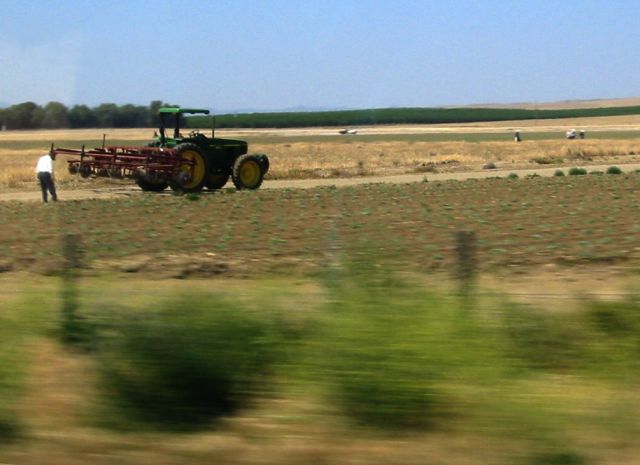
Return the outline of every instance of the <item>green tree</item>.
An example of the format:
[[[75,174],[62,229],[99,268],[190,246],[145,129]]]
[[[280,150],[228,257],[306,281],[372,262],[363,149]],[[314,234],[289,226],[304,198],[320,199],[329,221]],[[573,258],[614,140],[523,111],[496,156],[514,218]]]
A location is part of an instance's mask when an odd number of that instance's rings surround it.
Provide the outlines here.
[[[160,108],[164,106],[162,100],[155,100],[150,103],[149,107],[149,111],[151,115],[156,115],[158,112]]]
[[[114,123],[114,127],[127,127],[131,128],[136,127],[149,127],[149,113],[147,107],[141,106],[137,106],[130,104],[119,106]]]
[[[117,104],[111,103],[104,103],[97,106],[94,110],[96,116],[97,122],[98,127],[107,128],[114,127],[117,118],[118,108]]]
[[[149,108],[149,127],[158,127],[159,123],[159,111],[160,107],[175,106],[170,104],[165,103],[161,100],[155,100],[150,103]]]
[[[158,126],[158,119],[159,109],[165,105],[162,100],[155,100],[150,103],[149,108],[149,114],[150,118],[149,120],[150,126]]]
[[[41,121],[40,127],[57,129],[58,128],[65,128],[69,127],[69,121],[68,108],[63,104],[59,102],[50,102],[43,108],[43,117]]]
[[[87,106],[85,105],[74,105],[69,111],[68,117],[69,119],[70,127],[75,128],[85,128],[98,127],[96,113]]]
[[[26,129],[33,128],[36,112],[40,107],[33,102],[25,102],[20,104],[14,105],[5,110],[6,125],[8,129]]]
[[[43,127],[43,122],[45,114],[44,108],[40,106],[36,106],[34,110],[31,115],[31,120],[28,127],[34,129],[38,129]]]

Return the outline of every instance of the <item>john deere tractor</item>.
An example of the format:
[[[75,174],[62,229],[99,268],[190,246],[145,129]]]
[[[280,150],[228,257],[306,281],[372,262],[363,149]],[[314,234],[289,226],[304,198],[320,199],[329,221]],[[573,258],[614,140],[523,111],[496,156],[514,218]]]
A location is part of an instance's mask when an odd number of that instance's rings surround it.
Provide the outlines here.
[[[170,186],[175,190],[190,192],[200,191],[204,186],[212,190],[222,188],[230,178],[237,189],[257,189],[261,185],[269,167],[269,160],[265,154],[248,154],[248,145],[245,141],[219,138],[215,137],[215,130],[212,117],[211,138],[197,130],[192,130],[185,135],[181,131],[184,114],[208,114],[210,110],[174,107],[164,107],[159,109],[160,124],[159,133],[148,146],[175,150],[175,154],[182,162],[176,172],[175,168],[167,177],[167,171],[150,169],[139,174],[136,179],[137,184],[145,191],[160,191]],[[168,129],[173,134],[167,134]]]

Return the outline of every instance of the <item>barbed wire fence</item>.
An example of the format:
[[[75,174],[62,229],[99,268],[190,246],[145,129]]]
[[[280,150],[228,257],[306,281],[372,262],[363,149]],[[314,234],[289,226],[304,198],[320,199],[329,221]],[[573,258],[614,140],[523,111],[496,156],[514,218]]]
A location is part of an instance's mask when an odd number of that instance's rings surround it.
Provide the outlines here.
[[[67,344],[74,346],[82,346],[92,330],[86,325],[79,307],[82,290],[82,281],[85,268],[91,267],[91,263],[87,263],[82,238],[79,234],[66,233],[58,237],[62,259],[61,268],[57,274],[60,278],[60,310],[61,320],[60,337]],[[497,291],[480,287],[478,283],[481,272],[480,262],[482,255],[477,233],[472,230],[459,230],[452,234],[449,244],[441,243],[440,247],[449,257],[448,262],[451,267],[449,274],[453,281],[455,290],[451,297],[461,297],[468,307],[478,304],[482,297],[495,296]],[[534,292],[515,288],[505,293],[505,296],[543,303],[547,301],[584,301],[593,300],[595,296],[610,299],[639,298],[640,294],[632,289],[618,292],[612,291],[593,293],[586,292],[581,295],[547,289]],[[339,266],[342,257],[347,253],[341,240],[341,235],[334,220],[325,257],[332,267]],[[0,296],[26,292],[16,288],[0,289]],[[132,295],[147,292],[132,288],[124,292]],[[637,271],[636,266],[625,268],[627,272]],[[504,244],[509,247],[523,246],[519,244]]]

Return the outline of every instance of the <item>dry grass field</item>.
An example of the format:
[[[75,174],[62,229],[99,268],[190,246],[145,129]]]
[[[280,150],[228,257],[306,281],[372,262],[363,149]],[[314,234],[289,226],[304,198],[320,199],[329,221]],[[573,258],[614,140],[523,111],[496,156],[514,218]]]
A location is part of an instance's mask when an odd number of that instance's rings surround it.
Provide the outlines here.
[[[530,168],[545,165],[571,166],[576,165],[633,163],[640,160],[640,117],[621,117],[589,118],[551,121],[527,121],[450,125],[364,127],[354,136],[337,136],[338,128],[287,129],[279,130],[219,130],[217,136],[244,139],[250,143],[250,151],[269,154],[272,166],[266,179],[310,179],[364,176],[385,176],[395,174],[479,171],[485,163],[491,162],[504,169]],[[85,143],[89,148],[101,145],[104,133],[110,145],[138,145],[149,139],[152,133],[151,129],[96,130],[14,131],[0,132],[0,191],[36,189],[33,171],[37,158],[53,143],[60,147],[80,148]],[[67,174],[62,156],[57,163],[57,181],[68,189],[88,184]],[[584,140],[567,141],[563,133],[570,128],[584,129],[588,137]],[[523,142],[515,144],[511,135],[517,127],[521,131]],[[98,185],[106,185],[102,179]]]

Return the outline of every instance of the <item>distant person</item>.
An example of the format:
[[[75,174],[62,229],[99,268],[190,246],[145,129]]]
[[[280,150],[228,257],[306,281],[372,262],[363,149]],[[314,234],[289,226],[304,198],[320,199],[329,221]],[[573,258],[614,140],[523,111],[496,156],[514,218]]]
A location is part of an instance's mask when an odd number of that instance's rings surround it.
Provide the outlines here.
[[[514,134],[514,139],[516,142],[520,142],[521,140],[520,130],[516,130]]]
[[[580,139],[584,139],[585,137],[585,132],[584,130],[580,130],[579,135]]]
[[[55,186],[53,164],[55,160],[56,156],[55,152],[51,151],[44,155],[39,159],[35,169],[42,192],[42,199],[44,203],[48,203],[48,192],[50,193],[53,201],[57,201],[57,195]]]

